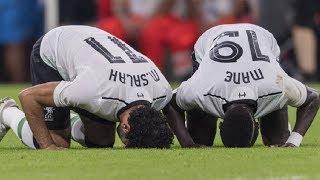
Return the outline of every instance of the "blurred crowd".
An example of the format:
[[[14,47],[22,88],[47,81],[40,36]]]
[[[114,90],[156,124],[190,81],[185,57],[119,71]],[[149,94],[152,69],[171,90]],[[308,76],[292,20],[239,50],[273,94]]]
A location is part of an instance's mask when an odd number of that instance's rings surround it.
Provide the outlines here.
[[[152,59],[170,80],[180,81],[186,78],[192,69],[191,55],[193,46],[199,35],[209,28],[220,24],[237,23],[252,23],[260,25],[274,34],[282,50],[281,63],[289,74],[302,81],[320,81],[319,69],[320,65],[320,46],[317,45],[320,39],[320,3],[316,0],[193,0],[69,0],[65,1],[59,0],[59,25],[80,24],[96,26],[117,36]],[[43,34],[43,22],[44,0],[0,0],[0,58],[2,59],[0,69],[0,81],[19,82],[28,81],[28,58],[33,42]]]

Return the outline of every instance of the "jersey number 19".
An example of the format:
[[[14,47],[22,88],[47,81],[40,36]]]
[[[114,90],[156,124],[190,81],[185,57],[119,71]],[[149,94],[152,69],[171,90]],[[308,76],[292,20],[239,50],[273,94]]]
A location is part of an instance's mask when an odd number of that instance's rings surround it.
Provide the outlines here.
[[[210,58],[215,61],[223,63],[230,63],[237,62],[238,59],[242,56],[243,52],[243,51],[242,47],[238,44],[234,42],[230,41],[224,41],[220,43],[215,45],[210,51]],[[257,37],[255,32],[251,30],[246,30],[246,35],[247,33],[251,53],[253,62],[254,61],[263,61],[270,62],[270,60],[268,56],[262,54],[258,43]],[[238,37],[240,32],[236,31],[226,31],[220,35],[216,38],[214,39],[218,39],[224,36],[234,37]],[[229,55],[221,55],[218,50],[222,48],[230,48],[233,52]]]

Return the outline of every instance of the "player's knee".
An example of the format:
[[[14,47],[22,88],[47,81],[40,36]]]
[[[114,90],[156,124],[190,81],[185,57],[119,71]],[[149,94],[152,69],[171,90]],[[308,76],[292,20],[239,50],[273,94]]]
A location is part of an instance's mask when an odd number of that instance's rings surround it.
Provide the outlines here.
[[[22,101],[32,94],[31,90],[28,88],[23,90],[19,93],[18,97],[20,101]]]

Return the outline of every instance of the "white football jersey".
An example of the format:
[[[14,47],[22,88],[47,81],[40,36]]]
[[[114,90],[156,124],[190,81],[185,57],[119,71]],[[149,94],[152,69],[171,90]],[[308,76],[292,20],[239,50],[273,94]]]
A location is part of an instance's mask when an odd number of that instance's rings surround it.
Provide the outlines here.
[[[224,112],[223,105],[233,101],[250,99],[256,101],[257,109],[254,116],[258,118],[263,116],[282,107],[287,104],[297,107],[301,105],[305,102],[307,95],[306,87],[298,81],[290,77],[283,71],[278,62],[280,51],[276,41],[271,33],[264,29],[258,26],[250,24],[233,24],[216,26],[205,32],[197,41],[194,48],[196,60],[200,65],[198,69],[190,79],[184,82],[177,88],[176,102],[182,109],[187,110],[199,108],[210,114],[224,118]]]
[[[128,45],[114,36],[104,31],[97,28],[86,26],[63,26],[54,29],[47,33],[43,38],[40,49],[40,53],[41,57],[46,64],[57,70],[64,80],[54,89],[54,102],[57,107],[66,107],[64,106],[78,107],[88,111],[102,118],[112,121],[118,121],[118,114],[137,101],[149,102],[154,109],[160,110],[169,102],[172,96],[172,91],[170,85],[160,71],[150,59],[138,52]]]

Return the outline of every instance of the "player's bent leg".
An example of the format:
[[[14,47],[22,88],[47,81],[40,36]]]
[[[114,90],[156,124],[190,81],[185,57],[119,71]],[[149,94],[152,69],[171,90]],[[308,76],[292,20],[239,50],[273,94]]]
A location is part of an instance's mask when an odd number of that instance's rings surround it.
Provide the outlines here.
[[[113,146],[115,142],[115,136],[116,124],[115,122],[111,122],[104,120],[102,120],[106,122],[97,122],[90,120],[92,119],[87,119],[83,118],[86,119],[82,122],[84,122],[85,136],[85,142],[87,147],[96,148],[108,148],[113,147]]]
[[[15,101],[14,100],[9,98],[6,98],[1,100],[0,109],[0,126],[4,127],[5,129],[0,130],[1,137],[0,138],[0,142],[4,136],[9,129],[11,128],[16,136],[20,139],[22,143],[29,147],[35,150],[38,146],[33,136],[33,134],[28,124],[24,113],[19,109],[18,108]]]
[[[24,113],[19,109],[14,100],[9,98],[6,98],[0,101],[0,125],[5,126],[5,133],[3,130],[2,134],[4,135],[10,127],[16,135],[22,142],[22,143],[31,148],[34,149],[40,148],[37,143],[29,126]],[[62,124],[58,120],[58,123],[54,121],[54,113],[58,118],[57,112],[49,111],[53,113],[48,120],[51,122],[49,123],[46,122],[49,129],[51,135],[56,145],[62,147],[66,147],[66,148],[70,146],[70,130],[66,123]],[[50,113],[45,110],[48,119]]]
[[[71,121],[72,125],[71,131],[72,135],[72,139],[79,143],[85,147],[92,148],[106,148],[113,147],[113,146],[115,142],[115,137],[116,123],[114,122],[109,121],[105,120],[85,111],[81,110],[75,110],[81,115],[79,116],[75,115],[71,115]]]
[[[259,133],[259,123],[257,122],[255,122],[254,125],[255,126],[252,139],[251,142],[250,147],[254,145],[258,137]]]
[[[114,122],[104,120],[100,120],[101,122],[92,121],[91,119],[85,118],[81,116],[82,121],[83,119],[85,134],[85,142],[87,147],[96,148],[106,148],[113,147],[113,146],[115,142],[115,137],[116,123]]]
[[[208,114],[200,110],[195,110],[191,111],[187,111],[187,128],[189,132],[195,143],[207,146],[212,146],[213,144],[216,132],[217,122],[218,118]]]
[[[264,145],[269,146],[279,146],[283,145],[286,141],[290,134],[290,131],[288,125],[288,107],[286,106],[281,109],[273,112],[261,118],[260,119],[260,125],[262,138]]]

